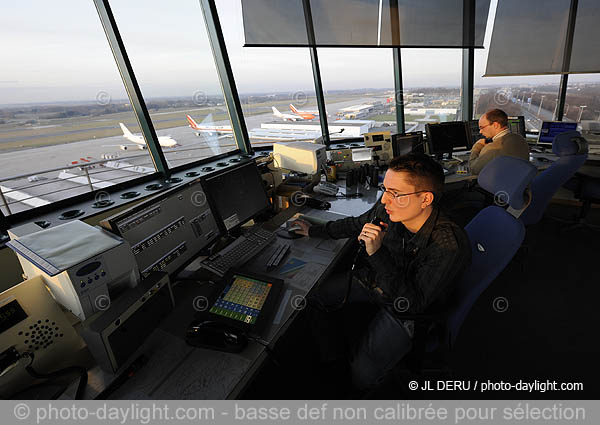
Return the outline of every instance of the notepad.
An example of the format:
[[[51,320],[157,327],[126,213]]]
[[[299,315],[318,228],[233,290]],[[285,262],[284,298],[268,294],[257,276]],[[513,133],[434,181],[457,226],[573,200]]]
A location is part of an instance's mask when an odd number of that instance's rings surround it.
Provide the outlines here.
[[[281,268],[279,271],[280,274],[284,274],[292,272],[301,268],[306,264],[306,262],[297,258],[290,258]]]

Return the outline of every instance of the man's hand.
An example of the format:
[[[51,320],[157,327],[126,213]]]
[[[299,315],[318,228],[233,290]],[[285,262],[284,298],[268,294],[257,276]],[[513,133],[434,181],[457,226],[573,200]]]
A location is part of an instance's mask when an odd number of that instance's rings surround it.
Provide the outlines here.
[[[479,151],[486,145],[485,140],[484,138],[480,139],[473,145],[471,150]]]
[[[370,256],[374,254],[381,247],[383,239],[385,235],[385,230],[387,230],[387,223],[380,222],[381,227],[370,223],[366,223],[363,228],[358,238],[359,241],[364,241],[367,254]]]
[[[301,227],[301,229],[297,230],[295,230],[295,233],[300,234],[305,236],[309,236],[309,229],[311,226],[311,224],[305,221],[299,219],[290,224],[293,226],[297,225]]]

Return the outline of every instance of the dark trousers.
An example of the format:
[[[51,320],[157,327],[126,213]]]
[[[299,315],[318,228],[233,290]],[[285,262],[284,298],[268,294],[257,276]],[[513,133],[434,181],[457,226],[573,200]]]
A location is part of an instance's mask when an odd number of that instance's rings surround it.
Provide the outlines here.
[[[354,279],[352,283],[351,292],[346,304],[347,309],[373,304],[377,305],[376,311],[362,329],[366,329],[357,336],[355,330],[362,327],[348,327],[352,323],[344,317],[343,311],[327,311],[341,303],[347,291],[348,272],[338,272],[320,286],[309,299],[311,310],[313,335],[319,346],[322,361],[329,362],[345,358],[349,362],[353,387],[360,390],[371,389],[381,383],[388,373],[411,348],[411,340],[403,325],[386,310],[377,303],[376,295]],[[350,335],[350,344],[347,343]]]

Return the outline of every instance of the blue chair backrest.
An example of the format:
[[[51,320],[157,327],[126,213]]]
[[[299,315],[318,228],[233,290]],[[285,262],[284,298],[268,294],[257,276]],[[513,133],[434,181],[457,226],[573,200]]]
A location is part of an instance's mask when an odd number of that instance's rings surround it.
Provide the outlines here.
[[[531,185],[532,197],[531,203],[520,218],[526,226],[537,223],[542,217],[545,210],[550,201],[559,188],[569,180],[587,159],[587,142],[581,136],[579,132],[573,131],[558,134],[553,141],[553,152],[560,157],[548,168],[539,174],[533,181]]]
[[[458,283],[454,295],[455,302],[451,307],[445,323],[448,340],[448,344],[452,346],[463,322],[478,297],[503,270],[517,252],[523,241],[525,234],[525,227],[521,221],[517,219],[502,208],[497,206],[489,206],[478,213],[465,228],[471,243],[472,257],[471,265],[467,269]]]
[[[537,173],[536,167],[526,160],[508,156],[500,156],[489,162],[482,170],[478,177],[478,184],[487,191],[495,195],[496,202],[502,206],[508,204],[513,208],[518,210],[524,207],[526,201],[524,196],[525,190]]]
[[[444,337],[449,339],[443,343],[452,346],[463,322],[478,297],[503,270],[521,246],[525,235],[525,225],[502,207],[493,205],[481,210],[465,228],[471,244],[472,262],[457,284],[445,321]],[[537,172],[536,167],[527,161],[513,157],[503,156],[496,158],[486,165],[478,177],[478,184],[487,191],[494,194],[503,193],[508,197],[504,201],[515,209],[525,208],[524,193]]]

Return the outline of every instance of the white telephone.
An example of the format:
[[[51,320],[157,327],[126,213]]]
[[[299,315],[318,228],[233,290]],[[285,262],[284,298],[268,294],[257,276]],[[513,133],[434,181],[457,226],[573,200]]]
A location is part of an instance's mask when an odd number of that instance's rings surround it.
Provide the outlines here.
[[[336,196],[339,190],[338,186],[336,184],[324,181],[323,181],[316,185],[313,189],[314,192],[319,193],[326,195],[332,196]]]

